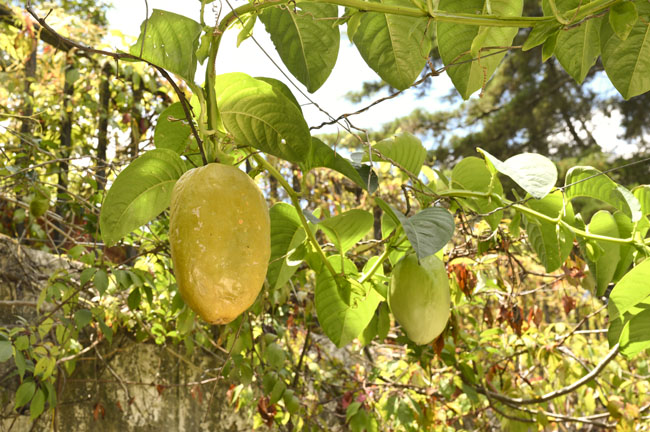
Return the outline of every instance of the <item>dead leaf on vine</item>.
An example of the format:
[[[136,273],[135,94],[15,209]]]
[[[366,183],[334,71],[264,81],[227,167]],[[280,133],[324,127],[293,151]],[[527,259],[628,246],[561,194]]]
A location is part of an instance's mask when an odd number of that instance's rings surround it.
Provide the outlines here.
[[[566,314],[569,314],[576,306],[576,300],[572,297],[566,295],[562,297],[562,302],[563,308]]]
[[[267,427],[272,427],[273,423],[277,411],[274,404],[269,404],[269,399],[266,397],[261,397],[258,402],[257,409],[258,407],[258,412],[264,421]]]
[[[199,404],[201,404],[203,399],[203,395],[202,390],[200,385],[196,384],[197,385],[193,386],[190,392],[192,397],[196,400],[197,400]]]
[[[105,417],[106,412],[104,406],[99,402],[97,402],[94,407],[93,412],[93,417],[95,421],[97,421],[101,418],[102,419],[106,418]]]

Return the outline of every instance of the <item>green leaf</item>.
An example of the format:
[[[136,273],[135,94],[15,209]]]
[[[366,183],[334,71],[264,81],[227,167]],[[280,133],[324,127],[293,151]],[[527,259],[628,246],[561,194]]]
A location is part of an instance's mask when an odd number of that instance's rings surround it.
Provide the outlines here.
[[[46,399],[45,393],[43,389],[39,388],[34,395],[31,401],[30,408],[30,419],[33,420],[40,416],[43,413]]]
[[[368,289],[365,298],[361,298],[351,306],[343,298],[335,280],[329,272],[323,271],[317,275],[317,280],[315,292],[315,303],[318,319],[326,335],[338,347],[342,347],[350,342],[360,334],[365,329],[372,318],[381,298],[374,289]],[[356,267],[353,262],[346,258],[341,259],[341,256],[332,256],[328,258],[337,272],[344,270],[348,276],[356,275]],[[340,268],[342,259],[344,263],[344,269]]]
[[[191,129],[185,116],[181,103],[177,102],[166,108],[160,115],[154,131],[154,143],[157,148],[163,148],[171,150],[179,154],[183,153],[188,143],[188,139],[191,133]]]
[[[333,217],[322,220],[318,225],[325,233],[336,245],[341,254],[345,253],[368,233],[373,227],[374,219],[372,214],[366,211],[359,209],[353,209]]]
[[[638,19],[638,14],[637,9],[634,3],[630,1],[625,1],[617,3],[610,7],[609,14],[609,23],[614,32],[622,42],[626,40],[632,30]]]
[[[629,269],[634,259],[635,246],[631,244],[619,244],[620,252],[620,259],[612,280],[615,282],[621,279],[621,278]],[[621,238],[628,238],[632,237],[634,226],[630,218],[621,212],[617,210],[613,215],[617,225],[619,236]]]
[[[632,190],[633,195],[636,197],[640,204],[641,213],[644,217],[650,214],[650,185],[640,185]]]
[[[602,62],[608,76],[614,86],[626,100],[634,96],[642,94],[650,90],[650,27],[647,23],[650,19],[650,3],[644,0],[634,1],[639,17],[625,40],[621,40],[610,24],[609,20],[602,20],[600,39]]]
[[[600,53],[599,37],[601,22],[601,18],[593,18],[583,22],[579,25],[568,29],[563,29],[558,32],[556,44],[554,52],[560,63],[563,67],[578,83],[582,83],[591,67],[594,65]],[[556,0],[556,5],[559,12],[563,14],[573,9],[581,7],[584,3],[580,0]],[[553,12],[547,0],[544,0],[542,4],[545,15],[552,16]]]
[[[285,361],[286,355],[284,350],[276,343],[272,343],[267,346],[264,354],[264,358],[269,366],[272,368],[279,369],[283,367]]]
[[[330,19],[338,17],[338,10],[337,5],[311,2],[299,2],[290,7],[284,6],[280,7],[266,8],[259,17],[269,34],[274,45],[287,69],[312,93],[322,86],[330,74],[336,62],[339,48],[340,36],[338,26]]]
[[[492,75],[504,56],[506,52],[486,56],[504,50],[500,48],[496,49],[491,47],[506,47],[511,45],[514,38],[518,31],[516,27],[483,27],[444,22],[438,22],[437,27],[437,36],[439,52],[443,62],[448,67],[447,72],[456,88],[464,99],[468,99],[472,93],[482,88]],[[440,0],[438,8],[446,12],[459,13],[475,13],[479,10],[486,14],[484,0]],[[502,16],[521,16],[523,9],[523,0],[490,0],[492,14]],[[472,61],[471,49],[476,37],[480,39],[474,46],[474,50],[480,52],[480,60]]]
[[[640,214],[633,213],[633,208],[640,208],[640,204],[633,202],[631,197],[627,195],[623,189],[606,175],[592,167],[586,166],[577,166],[572,168],[567,172],[565,181],[566,195],[567,199],[572,199],[576,197],[588,197],[598,199],[613,206],[621,211],[634,220],[639,218]]]
[[[497,171],[508,176],[512,179],[527,192],[535,198],[540,200],[547,195],[554,187],[558,176],[557,169],[554,163],[544,156],[534,153],[523,153],[512,157],[503,162],[482,149],[478,149],[493,165]]]
[[[31,379],[27,379],[19,386],[16,392],[15,399],[15,408],[17,409],[25,405],[31,401],[33,397],[36,390],[36,386],[35,382]]]
[[[395,88],[401,90],[405,89],[411,86],[425,66],[432,44],[432,35],[427,32],[427,20],[423,18],[417,18],[372,12],[360,13],[359,23],[352,35],[349,35],[365,62],[385,81]],[[377,2],[385,5],[413,7],[409,0],[381,0]]]
[[[266,77],[255,77],[256,80],[259,80],[267,83],[274,87],[274,89],[278,91],[282,94],[288,99],[295,104],[302,113],[302,109],[298,101],[295,96],[287,85],[281,81],[274,78]]]
[[[492,192],[502,196],[503,190],[501,183],[496,175],[490,172],[484,160],[472,156],[464,158],[453,167],[451,178],[451,187],[455,189],[463,189],[471,191],[484,192]],[[490,198],[465,198],[461,200],[468,204],[470,208],[480,213],[487,213],[492,211],[501,205]],[[485,218],[493,230],[497,228],[503,216],[503,211],[499,211]]]
[[[610,322],[628,312],[633,307],[647,299],[650,295],[650,285],[647,280],[650,280],[650,259],[646,259],[622,277],[620,281],[615,285],[609,297],[608,309]]]
[[[92,312],[87,309],[80,309],[74,312],[74,316],[75,322],[78,330],[80,330],[91,322],[92,318]]]
[[[100,217],[100,226],[103,240],[106,245],[111,245],[133,230],[150,221],[168,207],[171,199],[171,193],[175,183],[185,171],[185,165],[181,158],[173,151],[166,149],[154,149],[144,154],[129,164],[118,176],[108,192],[102,206]]]
[[[95,287],[98,291],[100,295],[103,295],[106,290],[108,286],[108,277],[106,273],[103,269],[98,269],[93,277],[93,282]]]
[[[559,31],[549,37],[544,43],[542,49],[542,62],[546,62],[554,54],[557,43],[558,35]]]
[[[647,307],[627,321],[620,334],[619,342],[620,344],[620,352],[627,357],[632,357],[637,355],[644,350],[650,347],[650,305],[646,305]]]
[[[202,30],[200,24],[187,17],[170,12],[154,9],[150,18],[141,25],[141,33],[136,43],[130,47],[130,53],[180,76],[189,82],[193,82],[197,64],[197,58],[195,54],[197,50],[200,36]]]
[[[560,31],[558,34],[554,53],[561,65],[578,84],[582,83],[593,65],[594,65],[600,54],[600,41],[599,36],[602,18],[590,19],[578,26],[567,30]]]
[[[418,176],[426,158],[427,152],[419,139],[410,133],[405,132],[379,142],[373,146],[373,150],[378,152],[386,158],[397,163],[401,167],[407,171],[405,174],[410,174]],[[364,156],[364,161],[371,159],[367,156]],[[373,154],[373,161],[376,161],[376,159]]]
[[[344,175],[361,187],[371,193],[378,187],[376,176],[368,165],[367,172],[363,173],[360,165],[352,163],[339,154],[333,149],[319,139],[312,136],[311,153],[302,165],[303,171],[308,171],[314,168],[324,167],[332,169]]]
[[[303,161],[310,154],[311,146],[311,138],[308,127],[299,108],[276,86],[264,81],[253,78],[245,74],[236,72],[217,76],[215,82],[215,88],[217,95],[217,102],[224,125],[228,131],[234,135],[237,144],[250,146],[287,160],[295,162]]]
[[[561,266],[569,255],[573,247],[574,234],[571,230],[529,215],[524,218],[528,240],[548,273],[554,271]],[[539,200],[529,200],[526,205],[537,212],[552,218],[556,218],[561,215],[566,222],[573,224],[575,219],[574,212],[570,202],[565,203],[561,191],[556,191]]]
[[[420,211],[412,217],[407,217],[397,210],[393,213],[398,217],[406,235],[416,253],[419,261],[420,260],[434,254],[444,247],[451,239],[453,235],[455,227],[454,219],[448,210],[440,207],[430,207]]]
[[[595,268],[593,270],[596,281],[597,289],[597,297],[604,295],[606,288],[613,279],[615,273],[620,260],[620,244],[598,240],[595,242],[603,249],[604,253],[593,263]],[[618,238],[619,236],[618,226],[616,220],[612,214],[605,210],[601,210],[593,215],[587,229],[588,233]]]
[[[271,288],[277,288],[285,285],[297,269],[297,265],[290,265],[287,261],[287,255],[301,244],[302,244],[306,237],[306,233],[302,227],[298,213],[294,207],[286,203],[277,203],[269,211],[271,227],[271,251],[270,262],[267,273],[267,279]]]
[[[2,363],[12,358],[13,354],[12,345],[10,341],[6,341],[2,340],[4,341],[0,341],[0,363]]]
[[[532,29],[522,47],[522,51],[527,51],[535,47],[543,44],[553,35],[560,30],[561,25],[556,21],[551,21],[538,24]]]
[[[133,289],[127,298],[127,304],[129,308],[133,311],[137,309],[138,309],[139,306],[141,301],[141,293],[140,288],[136,286]]]
[[[253,14],[249,14],[243,18],[243,23],[242,28],[237,37],[237,47],[239,47],[242,42],[252,36],[255,23],[257,19],[257,15]]]

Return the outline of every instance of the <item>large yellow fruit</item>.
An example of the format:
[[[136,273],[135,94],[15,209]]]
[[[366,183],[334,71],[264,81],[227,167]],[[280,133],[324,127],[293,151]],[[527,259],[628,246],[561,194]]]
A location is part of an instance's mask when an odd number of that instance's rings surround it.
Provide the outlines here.
[[[434,255],[429,256],[421,260],[420,264],[414,254],[404,257],[393,270],[388,295],[388,302],[395,319],[404,329],[409,339],[419,345],[428,343],[441,334],[445,327],[449,318],[451,305],[449,283],[445,267],[442,261]]]
[[[175,275],[181,295],[190,308],[206,321],[215,324],[224,324],[230,322],[252,305],[261,290],[266,275],[270,253],[270,222],[267,204],[260,190],[249,176],[235,167],[218,164],[210,164],[187,172],[176,183],[172,192],[169,236]]]

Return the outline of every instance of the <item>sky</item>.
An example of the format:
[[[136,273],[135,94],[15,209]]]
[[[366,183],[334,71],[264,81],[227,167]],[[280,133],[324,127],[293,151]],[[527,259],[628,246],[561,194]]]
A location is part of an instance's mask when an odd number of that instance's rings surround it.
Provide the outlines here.
[[[341,27],[341,41],[337,63],[325,84],[313,94],[309,94],[304,87],[286,70],[262,24],[258,21],[255,26],[253,35],[264,49],[301,90],[322,108],[334,117],[355,111],[387,93],[380,94],[359,104],[354,104],[344,98],[347,92],[360,90],[364,81],[374,81],[380,79],[365,63],[354,46],[349,41],[345,33],[345,27]],[[415,98],[415,90],[411,89],[395,99],[380,104],[365,113],[350,118],[352,123],[359,128],[377,129],[384,123],[409,114],[417,107],[434,111],[444,104],[440,99],[448,94],[453,86],[446,74],[436,78],[427,97],[419,99]],[[275,78],[288,83],[282,73],[255,43],[252,39],[248,39],[236,48],[237,29],[232,29],[224,33],[217,59],[217,73],[235,72],[243,72],[253,76],[263,76]],[[146,15],[145,1],[129,0],[113,0],[114,8],[107,14],[111,27],[136,38],[140,32],[140,26]],[[149,12],[155,8],[182,14],[199,21],[200,1],[148,0]],[[316,126],[329,118],[312,105],[303,105],[303,111],[309,126]],[[206,23],[214,24],[214,15],[209,5],[206,9]],[[302,105],[310,103],[292,86],[292,91]],[[199,69],[195,80],[199,83],[203,82],[204,67]],[[336,125],[320,129],[324,132],[337,132]],[[230,3],[236,7],[246,2],[234,0]],[[125,48],[117,45],[118,40],[113,38],[114,48]],[[222,16],[229,12],[228,8],[222,12]]]

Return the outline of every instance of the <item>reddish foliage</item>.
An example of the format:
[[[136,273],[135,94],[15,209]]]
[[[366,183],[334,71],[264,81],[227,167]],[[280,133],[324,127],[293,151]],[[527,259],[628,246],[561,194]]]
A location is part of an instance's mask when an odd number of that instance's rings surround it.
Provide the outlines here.
[[[341,406],[343,410],[347,410],[348,407],[353,400],[353,392],[351,391],[347,391],[343,396],[341,400]]]
[[[529,310],[529,312],[527,318],[527,322],[530,323],[531,321],[535,323],[536,326],[539,327],[542,321],[543,317],[542,310],[539,306],[535,305]]]
[[[566,314],[569,314],[576,306],[576,300],[572,297],[566,295],[562,297],[562,302],[563,308]]]
[[[443,349],[445,344],[445,340],[444,336],[445,332],[443,330],[443,333],[436,338],[433,343],[433,347],[436,354],[439,356],[441,355]]]
[[[274,404],[269,404],[269,399],[266,397],[261,397],[258,402],[257,409],[258,407],[258,412],[264,421],[267,427],[272,427],[274,419],[277,412],[276,408]]]
[[[193,386],[190,392],[191,396],[198,401],[199,404],[201,404],[203,399],[203,395],[202,390],[200,385],[196,384],[197,385]]]
[[[472,271],[468,269],[466,265],[462,264],[454,264],[447,267],[455,276],[459,287],[461,291],[467,298],[471,298],[472,293],[475,288],[477,283],[477,279],[475,275]]]
[[[99,402],[97,402],[94,407],[93,412],[93,417],[95,421],[97,421],[101,418],[102,419],[106,418],[105,417],[106,412],[104,406]]]

